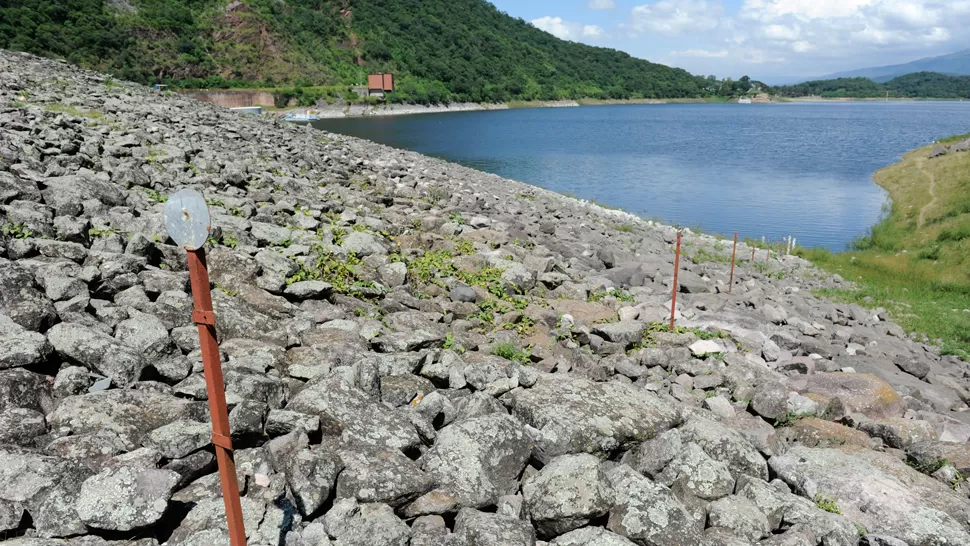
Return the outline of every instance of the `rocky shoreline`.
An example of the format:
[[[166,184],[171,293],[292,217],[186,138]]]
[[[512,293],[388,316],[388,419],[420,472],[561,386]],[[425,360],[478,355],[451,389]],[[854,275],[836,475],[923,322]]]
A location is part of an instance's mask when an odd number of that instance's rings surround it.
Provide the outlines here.
[[[407,104],[381,104],[377,105],[359,104],[347,104],[319,105],[311,108],[320,117],[326,119],[360,117],[373,117],[460,112],[506,110],[514,108],[506,103],[450,103],[435,105]],[[527,108],[549,108],[576,107],[581,106],[575,101],[538,101],[525,104]],[[280,117],[291,111],[302,111],[306,108],[283,111]]]
[[[274,546],[526,546],[970,545],[970,366],[906,336],[884,311],[827,302],[811,292],[847,284],[794,256],[770,257],[741,244],[734,285],[728,292],[730,243],[687,231],[679,276],[676,332],[665,331],[673,282],[674,228],[424,156],[314,129],[247,117],[178,96],[164,96],[59,62],[0,51],[0,522],[0,541],[11,546],[204,545],[229,543],[210,437],[206,397],[184,253],[169,241],[160,218],[165,196],[187,186],[206,193],[215,228],[208,255],[248,544]]]

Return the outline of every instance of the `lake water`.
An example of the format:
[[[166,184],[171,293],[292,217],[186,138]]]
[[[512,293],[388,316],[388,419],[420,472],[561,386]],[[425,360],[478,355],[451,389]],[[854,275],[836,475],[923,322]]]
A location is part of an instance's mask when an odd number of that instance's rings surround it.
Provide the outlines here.
[[[872,182],[873,172],[900,159],[905,152],[942,137],[970,131],[970,102],[852,102],[844,103],[792,103],[768,105],[707,104],[685,105],[633,105],[515,110],[327,120],[314,124],[321,128],[427,154],[492,173],[683,226],[698,227],[711,232],[777,240],[792,234],[801,245],[841,250],[879,220],[888,194]]]

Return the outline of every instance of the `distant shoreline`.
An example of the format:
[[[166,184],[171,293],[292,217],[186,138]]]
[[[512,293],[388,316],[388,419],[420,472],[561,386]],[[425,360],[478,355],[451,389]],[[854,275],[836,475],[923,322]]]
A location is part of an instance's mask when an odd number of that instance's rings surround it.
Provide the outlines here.
[[[846,97],[780,97],[776,102],[887,102],[885,97],[872,97],[868,98]],[[963,102],[968,99],[950,98],[912,98],[890,97],[888,102]]]
[[[511,101],[500,103],[457,102],[444,104],[369,103],[344,103],[326,104],[309,107],[294,107],[278,108],[264,104],[271,95],[262,90],[247,90],[187,91],[183,93],[193,98],[228,108],[244,106],[261,106],[267,114],[282,116],[289,112],[314,111],[320,119],[332,119],[393,116],[535,108],[551,108],[593,106],[693,104],[737,104],[737,99],[728,99],[717,97],[697,98],[645,99],[591,99],[548,101]],[[755,100],[752,104],[862,102],[882,102],[885,98],[776,97],[771,100]],[[961,99],[937,99],[889,98],[893,102],[938,101],[958,101]]]

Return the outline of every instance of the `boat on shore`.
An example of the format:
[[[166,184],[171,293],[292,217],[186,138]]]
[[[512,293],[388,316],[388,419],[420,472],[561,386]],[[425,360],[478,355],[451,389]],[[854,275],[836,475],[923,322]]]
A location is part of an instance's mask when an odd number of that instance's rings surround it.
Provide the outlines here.
[[[746,97],[743,97],[738,100],[738,104],[752,104],[752,100],[751,99]]]

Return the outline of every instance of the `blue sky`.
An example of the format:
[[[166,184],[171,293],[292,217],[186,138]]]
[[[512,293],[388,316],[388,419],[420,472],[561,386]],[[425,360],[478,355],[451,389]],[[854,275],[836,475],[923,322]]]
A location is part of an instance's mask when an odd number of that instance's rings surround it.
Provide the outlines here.
[[[899,63],[970,48],[970,0],[491,0],[499,9],[562,38],[622,50],[635,56],[684,68],[696,74],[738,77],[745,75],[772,83],[785,83],[850,69]]]

